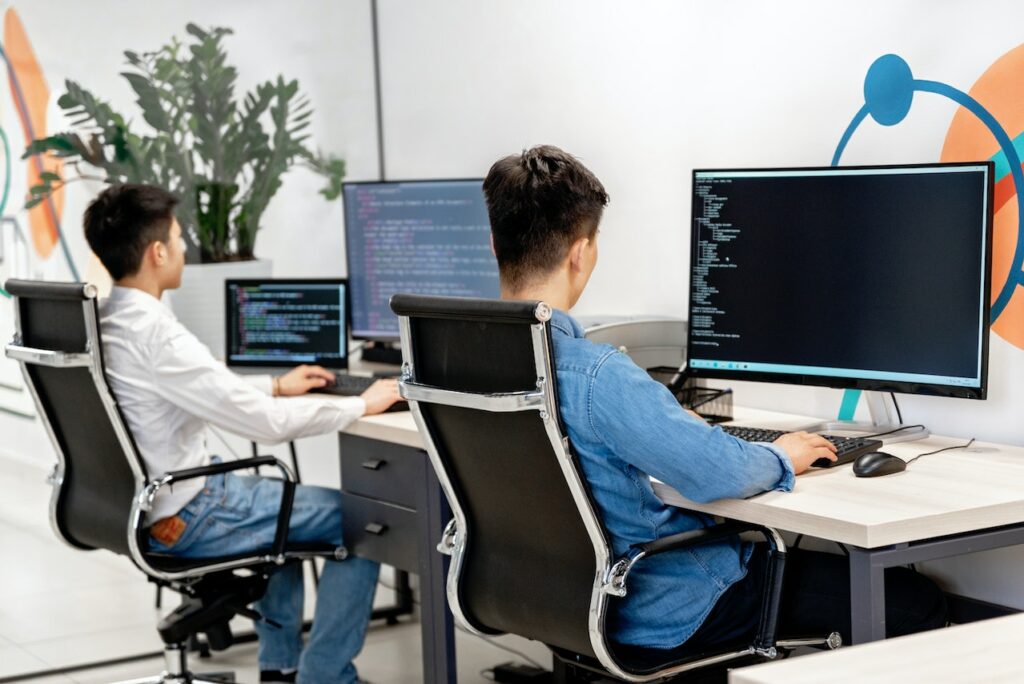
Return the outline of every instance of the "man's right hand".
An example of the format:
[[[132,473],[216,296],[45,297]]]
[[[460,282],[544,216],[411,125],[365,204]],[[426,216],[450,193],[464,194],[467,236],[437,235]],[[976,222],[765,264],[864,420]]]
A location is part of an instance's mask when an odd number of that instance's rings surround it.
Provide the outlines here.
[[[366,404],[365,415],[372,415],[382,413],[400,399],[397,380],[391,379],[382,379],[373,383],[361,396]]]
[[[814,461],[823,458],[833,461],[837,460],[836,447],[826,439],[819,435],[802,431],[783,434],[772,443],[783,449],[789,458],[793,466],[794,473],[798,475],[806,471]]]

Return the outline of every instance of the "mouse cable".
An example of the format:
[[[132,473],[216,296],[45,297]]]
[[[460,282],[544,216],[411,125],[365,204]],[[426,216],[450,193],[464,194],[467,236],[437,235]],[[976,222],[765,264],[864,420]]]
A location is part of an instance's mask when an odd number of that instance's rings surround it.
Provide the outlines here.
[[[916,424],[912,425],[905,425],[889,431],[878,433],[859,436],[866,439],[884,436],[911,429],[923,429],[926,427],[922,424]]]
[[[947,447],[933,451],[920,454],[906,461],[906,465],[908,465],[919,458],[923,456],[931,455],[950,450],[963,449],[969,448],[975,440],[975,438],[971,438],[966,444]]]

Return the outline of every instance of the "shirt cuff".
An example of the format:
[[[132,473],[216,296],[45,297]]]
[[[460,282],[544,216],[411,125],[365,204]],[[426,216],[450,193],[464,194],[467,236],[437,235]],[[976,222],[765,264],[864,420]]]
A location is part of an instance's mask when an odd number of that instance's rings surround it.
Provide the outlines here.
[[[338,397],[339,401],[344,402],[344,407],[355,407],[359,410],[356,414],[357,418],[364,416],[366,412],[366,402],[361,396],[353,396],[351,397]]]
[[[261,392],[269,396],[273,396],[273,376],[260,374],[262,375],[240,375],[246,382]]]
[[[778,460],[782,471],[781,476],[772,489],[778,491],[792,492],[795,484],[795,474],[793,470],[792,463],[787,454],[780,448],[770,443],[762,443],[757,444],[766,448],[774,454]]]

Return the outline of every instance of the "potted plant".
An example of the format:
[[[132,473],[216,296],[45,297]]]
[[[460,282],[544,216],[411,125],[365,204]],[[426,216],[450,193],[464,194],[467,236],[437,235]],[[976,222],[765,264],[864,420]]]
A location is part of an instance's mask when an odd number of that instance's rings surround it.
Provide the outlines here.
[[[236,69],[228,63],[222,39],[232,32],[226,28],[205,29],[187,24],[188,45],[175,38],[154,52],[124,52],[128,67],[122,74],[134,92],[144,126],[128,119],[76,82],[67,80],[58,104],[71,120],[71,130],[30,142],[23,158],[45,153],[64,159],[63,174],[42,173],[39,184],[30,188],[26,208],[34,206],[65,184],[93,178],[112,183],[147,183],[161,186],[180,197],[177,216],[189,238],[188,270],[183,287],[171,298],[178,317],[218,354],[223,350],[223,278],[270,276],[270,262],[254,261],[255,242],[265,210],[281,185],[283,174],[296,165],[314,170],[327,181],[319,192],[331,201],[340,195],[345,166],[343,159],[314,152],[308,145],[312,107],[295,80],[276,79],[263,82],[239,98],[235,95]]]

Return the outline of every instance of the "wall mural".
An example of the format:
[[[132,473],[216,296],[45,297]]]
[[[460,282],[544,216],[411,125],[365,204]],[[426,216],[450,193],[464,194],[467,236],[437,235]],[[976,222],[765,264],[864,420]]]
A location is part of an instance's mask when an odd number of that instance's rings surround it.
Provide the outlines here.
[[[947,98],[960,105],[949,128],[940,157],[941,161],[970,161],[989,159],[995,163],[993,258],[991,318],[994,332],[1018,348],[1024,349],[1024,244],[1021,233],[1024,228],[1024,206],[1017,201],[1018,190],[1024,187],[1024,173],[1019,152],[1024,149],[1024,94],[1019,86],[1024,79],[1024,44],[998,59],[967,93],[940,82],[915,79],[908,64],[900,56],[889,54],[878,58],[869,69],[864,84],[865,103],[842,136],[831,163],[837,165],[848,142],[857,128],[868,116],[883,126],[893,126],[903,121],[910,109],[915,92],[933,93]],[[1012,139],[1006,129],[1015,131],[1016,137]]]
[[[959,105],[948,130],[940,156],[942,162],[988,160],[995,162],[991,320],[993,332],[1019,349],[1024,349],[1024,205],[1018,201],[1018,194],[1024,187],[1021,153],[1024,149],[1024,74],[1024,44],[997,59],[966,93],[942,82],[917,79],[906,61],[897,55],[888,54],[878,58],[869,69],[864,82],[864,105],[857,113],[842,136],[832,159],[832,166],[838,165],[846,147],[857,128],[868,117],[884,127],[898,125],[909,113],[915,93],[929,93],[944,97]],[[840,412],[839,419],[852,420],[861,391],[846,390]]]
[[[8,78],[13,115],[5,105],[8,98],[0,98],[0,134],[4,147],[4,166],[3,193],[0,199],[0,284],[9,277],[30,277],[34,265],[49,259],[57,247],[61,247],[73,274],[77,275],[63,239],[61,223],[65,195],[61,192],[27,212],[21,210],[22,196],[11,193],[12,176],[16,168],[12,161],[29,141],[46,134],[50,92],[23,25],[14,9],[10,8],[4,14],[3,37],[0,50]],[[34,415],[30,400],[24,391],[17,365],[0,356],[0,410],[28,416]],[[44,174],[60,174],[61,165],[58,159],[44,159],[37,156],[24,165],[26,188],[36,184]],[[0,288],[0,344],[7,343],[13,334],[13,312],[7,293]]]

